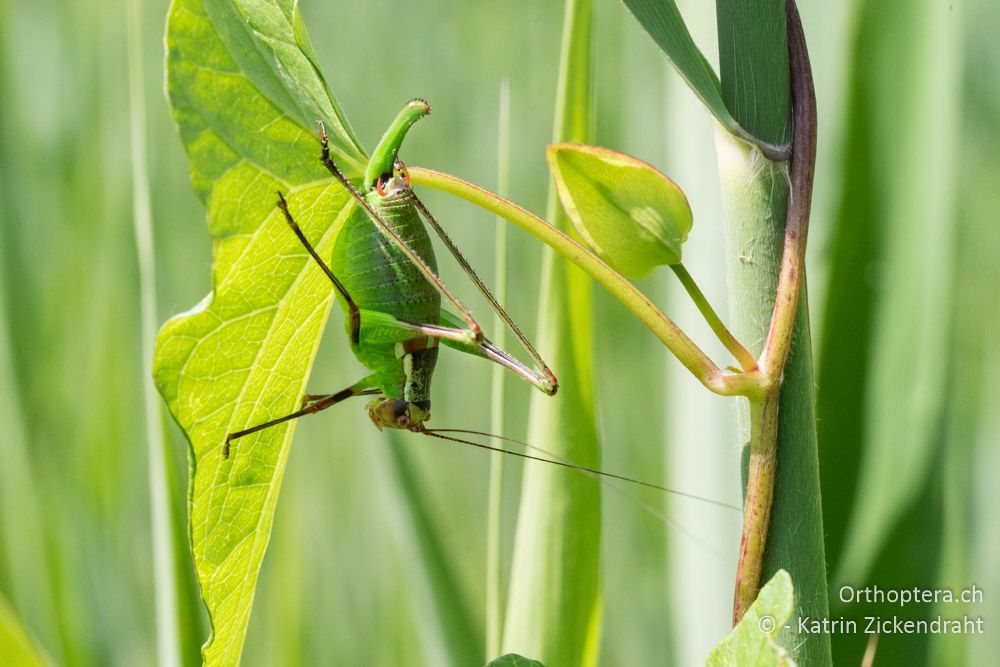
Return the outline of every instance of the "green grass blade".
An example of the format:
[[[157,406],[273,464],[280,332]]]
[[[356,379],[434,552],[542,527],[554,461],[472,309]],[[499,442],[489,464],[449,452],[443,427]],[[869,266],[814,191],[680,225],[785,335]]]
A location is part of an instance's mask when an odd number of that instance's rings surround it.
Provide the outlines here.
[[[945,382],[949,320],[950,277],[954,240],[953,224],[955,151],[958,135],[958,21],[947,7],[933,2],[892,2],[870,7],[865,15],[868,42],[860,44],[858,66],[869,67],[873,150],[872,178],[880,208],[870,222],[882,227],[884,252],[872,337],[870,380],[866,387],[865,443],[852,518],[837,573],[837,580],[855,581],[864,576],[896,520],[916,498],[931,467],[946,394]],[[896,40],[884,40],[884,26],[892,26]]]
[[[723,101],[719,79],[711,66],[693,40],[674,0],[623,0],[626,6],[657,44],[690,88],[702,101],[717,120],[732,131],[739,125]]]
[[[820,460],[827,553],[831,570],[837,570],[856,492],[859,462],[864,442],[864,417],[871,351],[870,340],[874,317],[876,288],[871,279],[871,269],[882,251],[883,238],[874,173],[873,120],[867,110],[870,104],[871,88],[869,69],[865,58],[856,60],[846,104],[848,123],[844,138],[843,178],[829,242],[830,269],[822,314],[823,328],[817,353],[817,373],[819,388],[817,398],[817,433],[820,444]],[[870,44],[875,35],[870,28],[862,28],[856,49],[864,39]],[[851,336],[843,336],[840,331],[851,331]]]
[[[45,636],[57,637],[54,609],[54,594],[49,579],[38,565],[47,562],[43,516],[36,491],[35,478],[27,446],[28,438],[16,391],[10,382],[15,376],[9,341],[3,285],[0,277],[0,377],[4,384],[0,397],[0,420],[4,425],[5,432],[3,445],[0,449],[0,536],[3,549],[0,561],[0,578],[10,582],[11,589],[7,592],[14,600],[25,619],[42,624],[36,630],[45,632]],[[12,643],[16,634],[12,625],[8,630]],[[13,612],[6,609],[6,601],[2,601],[8,616],[14,620]],[[0,656],[6,655],[0,649]]]
[[[0,594],[0,656],[7,667],[44,667],[54,664],[36,644],[9,606],[5,598]]]
[[[572,665],[595,665],[599,648],[602,606],[600,559],[601,513],[600,488],[595,480],[550,465],[526,465],[519,513],[503,650],[529,655],[551,664]],[[600,453],[595,424],[592,367],[591,285],[588,277],[548,249],[544,254],[538,345],[561,380],[560,394],[553,399],[537,394],[533,395],[528,440],[560,457],[588,467],[599,467]],[[589,142],[592,131],[591,46],[592,1],[568,0],[566,4],[560,77],[556,109],[555,140]],[[568,224],[564,216],[555,217],[558,212],[555,189],[549,189],[549,218],[564,227]]]
[[[753,124],[741,125],[737,118],[743,118],[733,103],[740,103],[734,98],[724,98],[723,87],[708,61],[694,42],[674,0],[623,0],[626,6],[657,44],[688,86],[698,97],[709,111],[730,133],[740,136],[751,134],[757,129]],[[761,140],[773,144],[783,144],[787,137],[769,138],[767,134],[756,134]],[[720,17],[726,13],[720,11]],[[723,58],[723,69],[726,62]]]
[[[0,271],[0,421],[3,425],[3,441],[0,447],[0,593],[6,594],[20,616],[47,645],[57,658],[63,659],[64,637],[57,612],[57,586],[53,584],[53,578],[40,564],[48,563],[52,553],[48,540],[52,538],[51,525],[43,520],[46,515],[45,498],[38,481],[44,477],[33,454],[30,427],[30,406],[24,395],[25,382],[19,378],[15,326],[24,320],[24,310],[12,308],[7,295],[31,294],[20,282],[26,279],[17,258],[18,222],[20,218],[17,203],[19,189],[28,179],[24,177],[20,154],[31,144],[24,141],[17,123],[18,105],[11,98],[0,124]],[[0,48],[0,95],[11,96],[17,70],[9,60],[23,56],[10,48]],[[0,2],[0,42],[18,33],[19,24],[14,20],[13,9],[6,2]]]
[[[995,298],[1000,278],[1000,226],[995,225],[1000,198],[993,184],[1000,182],[1000,84],[980,63],[1000,61],[1000,48],[993,36],[996,16],[994,5],[986,0],[977,0],[964,6],[962,47],[965,57],[961,155],[957,174],[959,210],[953,270],[953,331],[951,345],[951,368],[941,470],[944,488],[944,527],[939,585],[961,589],[973,582],[984,590],[995,589],[1000,581],[997,558],[995,520],[1000,502],[1000,490],[992,477],[1000,467],[1000,457],[994,436],[1000,426],[1000,354],[994,333],[1000,318],[1000,300]],[[987,664],[1000,649],[1000,637],[988,630],[979,635],[941,635],[931,638],[930,664]],[[944,617],[994,618],[1000,608],[1000,601],[984,596],[983,600],[964,605],[942,604],[937,609]]]
[[[26,621],[32,624],[36,631],[52,641],[59,636],[55,611],[55,595],[51,581],[39,564],[49,562],[45,541],[48,536],[41,503],[29,449],[29,438],[18,392],[14,382],[16,376],[9,332],[3,275],[0,274],[0,403],[0,423],[4,424],[4,437],[0,452],[0,556],[0,580],[10,582],[10,589],[6,591]],[[60,644],[51,644],[53,650],[60,650]],[[0,227],[0,243],[4,237]]]
[[[142,25],[142,6],[140,0],[129,0],[127,9],[131,147],[131,162],[133,186],[133,222],[139,271],[143,402],[147,449],[152,541],[152,570],[156,602],[157,656],[160,667],[172,667],[181,665],[181,644],[178,626],[178,589],[175,575],[179,566],[174,560],[179,550],[173,542],[167,461],[168,452],[162,426],[162,405],[152,384],[151,369],[157,319],[152,219],[149,185],[144,85]]]
[[[154,363],[155,383],[191,444],[190,527],[195,566],[214,632],[202,650],[206,664],[235,664],[239,657],[294,426],[272,428],[236,442],[232,458],[223,461],[221,447],[227,433],[295,410],[303,391],[333,296],[328,281],[306,254],[275,207],[277,190],[285,192],[300,225],[322,255],[329,255],[339,225],[352,210],[349,198],[320,165],[311,115],[326,120],[334,143],[348,159],[341,164],[350,178],[361,174],[361,156],[338,114],[314,68],[307,48],[296,54],[304,40],[301,28],[293,35],[293,11],[287,2],[238,6],[232,3],[176,0],[168,18],[168,90],[175,119],[189,156],[192,182],[205,203],[213,242],[212,295],[192,310],[168,321],[159,332]]]
[[[786,43],[786,24],[782,17],[785,3],[781,0],[750,3],[737,0],[717,0],[716,6],[722,95],[727,106],[747,131],[769,143],[780,144],[789,140],[791,127],[788,121],[787,111],[791,103],[787,52],[782,54],[781,49]]]
[[[399,530],[408,534],[406,540],[417,548],[413,562],[418,564],[416,576],[425,581],[416,583],[414,595],[423,602],[422,607],[434,610],[434,614],[423,627],[422,638],[424,642],[440,644],[433,650],[426,650],[428,663],[436,663],[441,655],[446,655],[452,665],[477,664],[482,661],[484,638],[481,626],[477,625],[470,604],[445,547],[442,532],[434,517],[426,490],[422,488],[410,448],[413,444],[394,437],[389,446],[393,472],[399,489],[399,502],[406,525]]]
[[[823,459],[824,490],[846,488],[854,504],[838,503],[827,512],[842,516],[827,539],[836,573],[831,587],[862,580],[884,588],[913,586],[964,588],[971,583],[984,586],[987,568],[977,568],[970,544],[981,496],[968,478],[969,470],[990,469],[976,464],[989,368],[997,363],[986,330],[998,313],[990,295],[996,283],[997,234],[991,220],[997,204],[988,185],[996,176],[995,107],[984,124],[972,113],[962,114],[961,55],[975,40],[962,38],[961,13],[928,2],[865,5],[858,17],[853,51],[852,130],[859,135],[846,155],[844,201],[838,221],[834,271],[829,292],[820,406],[831,420],[822,450],[857,441],[860,449]],[[978,637],[886,636],[880,639],[877,657],[891,664],[976,664],[964,657]],[[904,614],[923,619],[939,612],[945,618],[985,616],[982,605],[945,604]],[[845,308],[851,286],[836,280],[852,266],[868,294],[854,318]],[[889,605],[837,604],[831,611],[863,621],[866,616],[902,614]],[[838,662],[854,659],[864,647],[859,637],[835,636],[832,649]],[[837,365],[848,353],[836,332],[842,328],[857,334],[853,349],[870,351],[850,366]],[[986,76],[967,90],[986,91],[996,83]]]
[[[491,454],[488,509],[486,597],[486,659],[500,654],[503,629],[503,550],[502,533],[503,485],[505,456],[497,451]],[[498,136],[498,195],[507,196],[509,188],[510,154],[510,84],[505,78],[500,85]],[[495,272],[494,291],[499,304],[507,303],[507,222],[498,215],[496,221],[494,262]],[[491,375],[491,396],[490,433],[504,435],[506,369],[494,364]],[[507,338],[506,325],[497,313],[493,319],[493,339],[498,347],[505,349]]]

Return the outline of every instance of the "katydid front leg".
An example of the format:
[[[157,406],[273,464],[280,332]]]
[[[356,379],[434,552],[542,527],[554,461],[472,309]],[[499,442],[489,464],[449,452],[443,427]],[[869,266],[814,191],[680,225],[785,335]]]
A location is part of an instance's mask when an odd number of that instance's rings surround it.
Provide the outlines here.
[[[228,434],[223,445],[222,453],[223,459],[228,459],[230,454],[230,443],[234,440],[297,418],[322,411],[347,399],[355,396],[368,395],[379,392],[371,387],[373,376],[369,376],[351,386],[333,394],[325,395],[306,395],[302,408],[292,413],[254,426],[240,431]]]

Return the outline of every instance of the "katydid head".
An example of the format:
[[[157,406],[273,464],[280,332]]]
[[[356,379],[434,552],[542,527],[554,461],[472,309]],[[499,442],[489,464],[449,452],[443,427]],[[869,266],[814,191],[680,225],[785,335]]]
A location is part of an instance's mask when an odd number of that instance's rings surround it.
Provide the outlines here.
[[[379,176],[375,182],[375,188],[380,197],[386,198],[405,193],[410,191],[410,182],[409,175],[403,162],[398,159],[394,161],[391,172]]]
[[[369,402],[367,407],[370,419],[380,431],[384,428],[393,428],[418,432],[424,430],[424,424],[430,417],[430,406],[429,401],[419,403],[386,397],[382,397]]]

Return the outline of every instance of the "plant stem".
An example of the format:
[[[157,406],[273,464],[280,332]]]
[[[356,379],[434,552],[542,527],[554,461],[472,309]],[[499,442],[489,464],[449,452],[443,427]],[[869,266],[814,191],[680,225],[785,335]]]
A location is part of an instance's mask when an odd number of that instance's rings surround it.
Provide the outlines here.
[[[761,366],[772,381],[779,380],[786,364],[793,337],[798,305],[805,281],[805,256],[816,156],[817,114],[815,93],[808,53],[800,18],[794,0],[787,3],[790,61],[793,72],[791,79],[793,108],[793,154],[790,179],[791,183],[786,223],[782,261],[769,332],[761,358]]]
[[[731,374],[723,372],[680,328],[631,283],[590,251],[563,232],[520,206],[496,194],[454,176],[426,168],[408,167],[412,184],[432,187],[459,197],[509,220],[548,245],[565,258],[572,262],[604,287],[650,329],[692,374],[710,390],[717,394],[727,396],[759,396],[766,383],[766,377],[758,371]]]
[[[744,503],[744,515],[736,578],[733,619],[735,625],[756,598],[760,583],[773,499],[777,448],[779,393],[778,389],[772,389],[765,394],[762,400],[750,400],[750,423],[751,435],[748,464],[748,479]]]
[[[743,371],[755,371],[758,367],[757,360],[735,337],[723,323],[683,264],[679,263],[670,266],[712,330],[723,344],[733,355]]]
[[[807,304],[799,303],[805,292],[804,254],[815,156],[816,110],[810,69],[800,19],[793,0],[786,2],[787,40],[771,32],[782,6],[777,0],[751,5],[719,0],[720,59],[731,67],[723,67],[723,89],[732,92],[738,120],[750,119],[759,124],[757,131],[771,132],[770,141],[788,125],[788,101],[783,99],[779,89],[789,87],[787,79],[768,75],[780,54],[789,55],[794,130],[790,200],[786,201],[784,167],[764,161],[758,153],[722,133],[717,133],[726,213],[733,320],[741,339],[764,341],[759,365],[767,378],[765,394],[750,399],[749,458],[744,524],[734,601],[734,621],[738,621],[757,594],[760,578],[782,567],[791,573],[796,589],[794,617],[828,617],[827,589],[815,422],[815,401]],[[781,631],[781,641],[800,665],[826,665],[831,663],[829,636],[800,636],[793,625]],[[764,333],[764,312],[772,314]]]
[[[791,182],[782,259],[771,322],[760,364],[767,377],[778,386],[786,365],[794,333],[799,300],[804,287],[805,254],[816,152],[816,100],[802,26],[794,2],[788,2],[788,17],[790,61],[793,69],[792,84],[794,138]],[[774,491],[778,429],[779,390],[770,390],[761,402],[751,400],[751,435],[745,507],[734,606],[734,624],[739,620],[755,599],[762,572]]]
[[[600,644],[603,595],[601,557],[601,485],[552,466],[529,465],[524,468],[510,577],[511,581],[502,650],[522,650],[544,663],[588,667],[597,663]],[[559,399],[552,400],[537,392],[532,395],[527,440],[546,443],[555,456],[599,467],[601,454],[597,423],[593,358],[592,284],[585,274],[549,248],[542,253],[540,299],[536,340],[563,381]],[[565,0],[552,140],[588,143],[593,139],[594,100],[592,92],[593,50],[593,0]],[[554,189],[550,184],[547,208],[548,218],[561,227],[570,228]]]

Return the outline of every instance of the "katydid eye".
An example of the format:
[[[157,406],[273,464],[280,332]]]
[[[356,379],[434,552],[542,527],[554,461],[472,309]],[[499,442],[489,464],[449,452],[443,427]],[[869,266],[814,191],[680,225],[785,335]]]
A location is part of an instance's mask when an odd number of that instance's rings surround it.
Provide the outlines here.
[[[404,163],[400,160],[396,160],[394,163],[394,167],[399,174],[403,179],[405,187],[409,187],[410,183],[410,179],[407,168]]]

